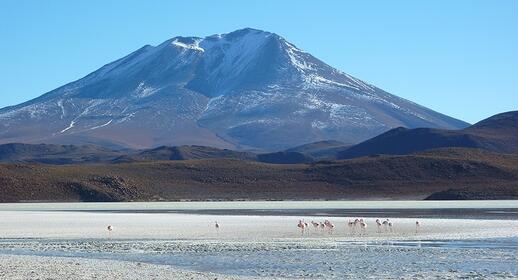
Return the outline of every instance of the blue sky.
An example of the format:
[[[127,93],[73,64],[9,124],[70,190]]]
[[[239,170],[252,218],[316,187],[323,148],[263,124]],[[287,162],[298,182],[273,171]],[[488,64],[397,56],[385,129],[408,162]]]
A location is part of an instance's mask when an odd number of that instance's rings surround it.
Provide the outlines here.
[[[38,96],[57,87],[82,77],[107,63],[123,56],[146,44],[156,45],[174,36],[202,36],[228,32],[245,27],[251,27],[276,33],[331,65],[387,91],[438,111],[473,123],[495,113],[518,109],[518,1],[373,1],[145,1],[40,1],[2,0],[0,4],[0,85],[0,107],[16,104]]]

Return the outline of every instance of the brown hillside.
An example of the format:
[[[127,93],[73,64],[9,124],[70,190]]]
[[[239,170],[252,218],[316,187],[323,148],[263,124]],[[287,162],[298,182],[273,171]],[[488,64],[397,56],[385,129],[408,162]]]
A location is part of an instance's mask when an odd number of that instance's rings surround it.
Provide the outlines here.
[[[518,155],[502,155],[470,149],[435,150],[416,155],[370,157],[348,160],[324,162],[313,164],[281,165],[229,159],[212,159],[177,161],[160,161],[102,165],[60,165],[0,164],[0,202],[29,201],[111,201],[186,200],[232,200],[241,199],[260,200],[283,199],[423,199],[435,193],[452,189],[483,189],[488,198],[518,198]],[[470,198],[468,193],[463,199]]]

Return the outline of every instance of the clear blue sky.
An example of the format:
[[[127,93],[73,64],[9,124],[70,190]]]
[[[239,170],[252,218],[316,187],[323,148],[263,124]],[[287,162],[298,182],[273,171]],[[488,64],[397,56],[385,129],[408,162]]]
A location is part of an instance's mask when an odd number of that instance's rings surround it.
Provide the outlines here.
[[[333,66],[399,96],[406,98],[438,111],[472,123],[498,112],[518,109],[518,1],[395,1],[253,1],[103,1],[42,1],[2,0],[0,4],[0,107],[16,104],[38,96],[59,86],[82,77],[107,63],[123,56],[146,44],[156,45],[174,36],[202,36],[228,32],[245,27],[252,27],[277,33],[307,51]]]

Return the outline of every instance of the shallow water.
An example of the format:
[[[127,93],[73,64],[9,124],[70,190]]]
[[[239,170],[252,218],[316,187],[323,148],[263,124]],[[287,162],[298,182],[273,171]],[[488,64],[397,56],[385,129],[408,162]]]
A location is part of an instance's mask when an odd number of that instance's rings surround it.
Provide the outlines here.
[[[0,204],[0,254],[15,255],[52,256],[94,259],[109,259],[165,265],[203,272],[209,271],[228,275],[315,279],[473,279],[518,278],[518,201],[484,201],[440,202],[407,201],[375,202],[326,202],[202,202],[152,203],[88,203]],[[394,230],[376,229],[373,218],[365,218],[369,226],[364,234],[347,228],[346,221],[353,217],[390,217],[394,225]],[[332,233],[314,228],[302,234],[295,226],[298,219],[321,221],[327,217],[337,224]],[[416,233],[415,216],[421,221],[422,227]],[[215,232],[213,224],[216,219],[223,227]],[[106,224],[114,225],[115,230],[108,235]]]
[[[484,201],[479,201],[246,201],[224,202],[132,202],[110,203],[12,203],[0,204],[0,211],[51,211],[133,213],[178,213],[226,215],[247,215],[294,216],[361,217],[381,217],[434,218],[508,219],[518,219],[518,200],[502,200]]]
[[[219,242],[203,240],[162,241],[142,240],[6,240],[0,242],[0,253],[31,255],[109,259],[167,265],[198,271],[207,271],[233,275],[319,279],[331,279],[364,278],[362,273],[368,273],[371,279],[404,278],[435,278],[439,279],[452,278],[512,278],[518,276],[517,239],[490,239],[477,241],[445,241],[433,240],[429,241],[369,242],[352,242],[345,240],[307,240],[303,242],[292,240],[277,240],[269,242]]]

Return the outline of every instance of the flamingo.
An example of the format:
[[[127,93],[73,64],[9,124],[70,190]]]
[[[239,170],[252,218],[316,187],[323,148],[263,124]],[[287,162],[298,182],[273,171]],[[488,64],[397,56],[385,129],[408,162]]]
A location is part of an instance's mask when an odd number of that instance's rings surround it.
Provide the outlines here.
[[[334,228],[335,226],[333,223],[326,219],[324,222],[324,224],[327,228],[328,227],[330,233]]]
[[[362,221],[361,223],[360,221],[360,225],[362,233],[363,234],[367,233],[366,232],[367,225],[366,222]]]
[[[420,227],[420,223],[417,219],[415,223],[416,227],[416,231],[415,231],[417,234]]]
[[[356,233],[356,229],[359,224],[360,226],[360,224],[363,219],[360,219],[356,218],[353,223],[353,233]]]
[[[334,230],[335,226],[333,223],[329,222],[328,225],[330,233]]]
[[[391,226],[393,226],[392,222],[389,222],[388,224],[390,232],[393,232],[393,227]]]
[[[114,228],[110,225],[107,226],[107,232],[108,230],[109,237],[111,237],[111,233],[113,229]]]
[[[218,222],[216,220],[214,224],[216,231],[219,231],[220,226]]]
[[[317,222],[311,221],[311,223],[316,230],[319,226],[319,223]]]
[[[302,220],[299,220],[298,225],[297,223],[297,227],[298,227],[300,228],[302,233],[304,233],[304,232],[306,225]]]
[[[352,233],[354,233],[354,226],[355,226],[354,222],[349,219],[347,224],[349,228],[349,232]]]
[[[388,223],[389,223],[388,220],[386,220],[382,222],[383,227],[385,232],[387,231]]]
[[[379,219],[376,219],[377,231],[379,233],[381,233],[381,228],[382,224]]]

